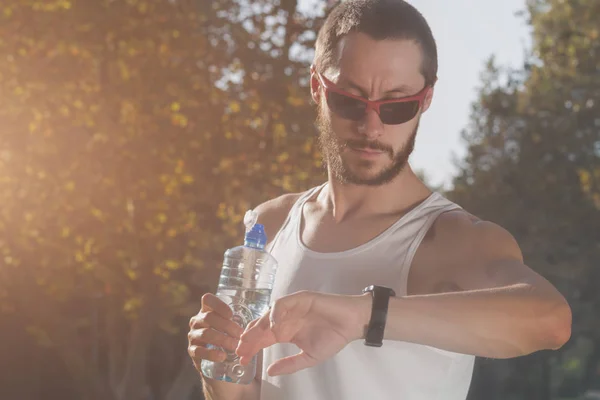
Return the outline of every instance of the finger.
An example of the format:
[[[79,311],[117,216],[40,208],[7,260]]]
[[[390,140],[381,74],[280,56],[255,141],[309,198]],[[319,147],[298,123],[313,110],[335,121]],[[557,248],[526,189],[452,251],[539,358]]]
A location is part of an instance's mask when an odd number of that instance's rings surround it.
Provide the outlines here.
[[[203,311],[209,311],[204,308],[207,308],[216,312],[226,319],[230,319],[233,317],[233,313],[230,307],[215,295],[211,293],[205,293],[202,298],[202,307]]]
[[[247,325],[245,329],[247,331],[253,328],[260,320],[260,318],[257,318],[253,320],[248,324]]]
[[[190,345],[188,348],[188,353],[193,360],[197,363],[201,362],[203,360],[207,360],[215,362],[224,362],[228,356],[224,352],[217,349],[209,349],[202,346]]]
[[[196,330],[204,328],[211,328],[223,332],[232,337],[239,339],[244,330],[241,326],[229,319],[224,318],[219,314],[213,311],[210,311],[205,314],[194,319],[191,323],[191,329]]]
[[[296,355],[290,356],[280,359],[276,361],[267,368],[267,372],[269,376],[276,376],[280,375],[289,374],[311,367],[317,364],[317,360],[302,351]]]
[[[248,325],[243,333],[240,338],[240,342],[249,343],[255,342],[261,338],[270,328],[270,318],[268,313],[253,321]]]
[[[258,353],[261,350],[276,343],[275,337],[270,329],[269,316],[265,315],[258,320],[253,322],[253,325],[242,334],[240,341],[236,350],[236,354],[240,357],[240,364],[245,365],[251,361],[252,357]]]
[[[188,341],[190,345],[195,345],[200,346],[211,345],[223,348],[229,351],[234,351],[238,345],[238,340],[222,333],[212,329],[206,328],[207,329],[202,329],[190,331],[188,335]]]

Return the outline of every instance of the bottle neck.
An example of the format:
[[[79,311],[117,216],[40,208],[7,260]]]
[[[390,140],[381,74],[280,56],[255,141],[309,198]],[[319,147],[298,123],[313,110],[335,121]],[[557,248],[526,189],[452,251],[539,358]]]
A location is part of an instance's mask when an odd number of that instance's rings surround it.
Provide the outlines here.
[[[266,245],[253,240],[247,239],[244,242],[244,246],[261,250],[264,250],[265,246]]]

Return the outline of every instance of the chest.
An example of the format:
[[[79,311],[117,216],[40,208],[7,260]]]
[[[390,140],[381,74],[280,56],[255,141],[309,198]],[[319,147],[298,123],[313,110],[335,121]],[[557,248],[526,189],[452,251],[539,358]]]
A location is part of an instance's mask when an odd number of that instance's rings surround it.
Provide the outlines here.
[[[400,234],[396,231],[387,231],[371,240],[357,241],[340,240],[335,242],[345,246],[335,247],[332,252],[328,246],[325,252],[321,252],[321,247],[309,245],[313,242],[305,243],[306,237],[314,238],[321,234],[322,230],[314,237],[311,232],[305,236],[299,228],[290,226],[283,233],[271,251],[272,255],[278,260],[279,267],[276,276],[272,297],[276,298],[304,290],[347,295],[360,294],[364,288],[370,285],[379,285],[391,287],[399,294],[405,292],[406,274],[410,265],[412,236]],[[343,231],[334,236],[349,236]],[[355,238],[360,236],[350,235]]]
[[[310,249],[316,252],[323,253],[335,253],[342,252],[357,248],[367,244],[386,232],[398,222],[402,215],[398,214],[377,216],[376,217],[349,219],[342,222],[335,222],[331,217],[327,217],[307,210],[303,215],[300,225],[300,237],[303,244]]]

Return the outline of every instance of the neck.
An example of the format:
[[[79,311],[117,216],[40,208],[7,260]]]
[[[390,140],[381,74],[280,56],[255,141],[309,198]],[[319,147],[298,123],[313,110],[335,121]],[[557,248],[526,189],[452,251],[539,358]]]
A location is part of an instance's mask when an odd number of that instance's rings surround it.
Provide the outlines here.
[[[408,164],[399,175],[387,184],[376,186],[357,185],[341,183],[329,172],[328,185],[318,196],[317,202],[329,211],[336,222],[341,222],[347,219],[395,214],[404,212],[427,198],[432,193],[412,170]]]

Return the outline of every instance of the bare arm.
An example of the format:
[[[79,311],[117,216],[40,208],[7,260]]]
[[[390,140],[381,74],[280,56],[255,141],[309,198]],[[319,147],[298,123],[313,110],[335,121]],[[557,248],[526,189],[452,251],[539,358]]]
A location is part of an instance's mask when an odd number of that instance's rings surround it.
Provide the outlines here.
[[[436,225],[433,237],[415,257],[415,274],[409,281],[409,292],[417,294],[391,299],[386,334],[387,339],[418,343],[456,352],[494,358],[504,358],[520,356],[544,349],[555,349],[560,347],[570,338],[571,316],[570,309],[565,299],[549,282],[524,264],[519,247],[509,233],[493,223],[476,221],[462,213],[442,217]],[[366,298],[364,310],[370,317],[370,299]]]

